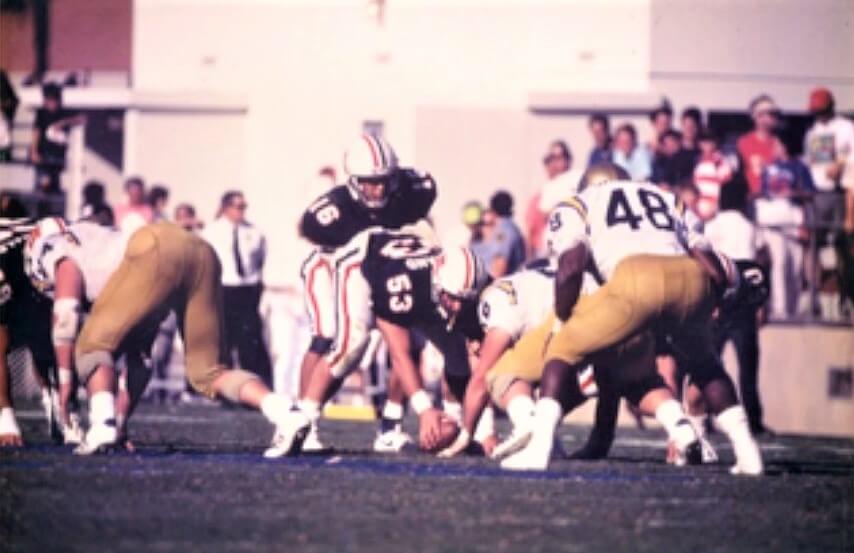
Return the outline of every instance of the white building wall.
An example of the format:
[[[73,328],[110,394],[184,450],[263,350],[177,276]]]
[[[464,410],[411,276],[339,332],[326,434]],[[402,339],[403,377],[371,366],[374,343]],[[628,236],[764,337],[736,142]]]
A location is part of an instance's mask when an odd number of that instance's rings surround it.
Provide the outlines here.
[[[269,233],[272,245],[268,282],[283,283],[295,280],[298,256],[292,246],[298,213],[321,190],[314,175],[323,164],[340,165],[341,153],[366,120],[380,120],[404,163],[415,163],[436,173],[442,193],[434,216],[441,226],[456,221],[460,202],[472,198],[486,199],[499,185],[517,193],[518,211],[543,175],[539,161],[548,139],[566,136],[581,163],[590,149],[583,116],[542,116],[530,112],[534,95],[553,93],[601,100],[606,110],[614,92],[636,98],[634,109],[646,109],[662,94],[669,95],[678,109],[692,102],[706,108],[741,108],[762,89],[776,95],[785,109],[802,109],[810,87],[823,83],[835,89],[841,108],[854,106],[850,26],[854,7],[847,0],[818,0],[806,3],[795,0],[703,0],[686,2],[667,0],[483,0],[387,0],[384,28],[377,25],[366,0],[308,1],[284,0],[136,0],[134,8],[133,87],[138,90],[240,94],[246,102],[242,144],[233,126],[211,119],[186,127],[184,158],[191,171],[172,182],[177,198],[193,198],[190,182],[210,182],[202,203],[219,194],[225,180],[246,190],[251,205],[249,216]],[[134,158],[139,172],[157,174],[171,161],[146,149],[159,147],[156,136],[140,139]],[[235,158],[227,168],[238,176],[224,178],[221,165],[204,163],[214,152],[190,146],[200,133]],[[648,134],[648,126],[638,118],[641,138]],[[171,129],[180,138],[183,124]],[[209,214],[210,206],[200,205],[201,214]]]

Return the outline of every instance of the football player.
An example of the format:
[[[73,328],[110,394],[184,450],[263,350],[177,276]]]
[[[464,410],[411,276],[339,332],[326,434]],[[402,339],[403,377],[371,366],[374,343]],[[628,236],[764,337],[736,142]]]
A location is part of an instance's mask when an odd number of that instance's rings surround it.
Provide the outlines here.
[[[590,362],[654,328],[671,336],[674,346],[691,353],[694,379],[701,387],[718,424],[733,444],[736,458],[733,474],[762,474],[763,466],[760,451],[748,428],[744,409],[738,404],[732,382],[724,372],[711,339],[711,315],[720,295],[737,280],[730,261],[713,253],[687,235],[673,196],[650,184],[630,181],[622,170],[610,164],[607,177],[599,167],[590,168],[582,181],[579,195],[557,206],[549,218],[549,243],[559,259],[555,288],[555,314],[557,318],[546,352],[540,396],[535,408],[535,423],[529,443],[522,450],[502,462],[502,467],[519,470],[542,470],[548,467],[556,427],[563,415],[585,399],[574,375]],[[700,462],[699,440],[679,404],[654,370],[635,375],[621,369],[617,375],[635,380],[634,386],[641,409],[655,414],[680,453],[694,462]],[[584,271],[590,271],[604,284],[595,294],[579,297]]]
[[[436,186],[431,176],[400,166],[396,154],[390,144],[378,136],[363,134],[347,150],[344,157],[344,167],[348,177],[347,183],[335,187],[315,200],[304,213],[300,225],[300,232],[315,248],[304,262],[301,270],[312,335],[310,345],[302,360],[300,372],[300,393],[305,393],[314,368],[323,356],[328,353],[337,335],[334,272],[334,253],[367,228],[376,227],[395,229],[413,224],[426,217],[436,198]],[[408,441],[406,435],[395,430],[403,412],[402,395],[396,377],[392,376],[388,390],[389,399],[384,410],[386,431],[381,431],[374,446],[378,450],[396,450]],[[304,452],[324,449],[317,435],[317,426],[313,424],[303,444]]]
[[[26,210],[17,199],[4,195],[0,200],[0,286],[0,446],[20,446],[22,442],[20,431],[16,423],[11,399],[11,383],[6,354],[19,346],[28,348],[32,356],[37,380],[42,390],[42,403],[47,418],[49,435],[57,442],[73,444],[79,442],[82,432],[75,412],[69,417],[60,417],[56,389],[55,359],[50,338],[51,302],[34,289],[25,273],[23,251],[26,238],[35,225],[34,221],[26,218]],[[60,418],[66,423],[61,425]]]
[[[522,336],[539,325],[551,313],[553,304],[553,284],[555,264],[552,260],[542,259],[528,264],[523,270],[495,281],[483,291],[478,300],[478,315],[484,334],[465,394],[461,430],[454,444],[442,451],[438,456],[449,457],[465,451],[470,443],[479,419],[488,405],[489,391],[495,389],[492,370],[505,353],[514,346]],[[500,384],[502,392],[493,394],[496,404],[506,410],[514,428],[520,425],[524,426],[533,410],[533,389],[528,381],[523,380],[511,389],[511,384],[516,378],[508,378]],[[595,384],[586,372],[582,378],[589,392],[595,391]],[[504,456],[503,450],[511,440],[501,445],[492,455]]]
[[[224,352],[222,337],[223,316],[221,304],[220,264],[213,249],[199,237],[169,223],[156,223],[141,228],[131,236],[125,247],[111,240],[95,251],[79,247],[83,241],[64,225],[49,236],[38,236],[31,241],[33,274],[47,287],[52,285],[58,302],[67,299],[55,309],[54,336],[65,346],[62,356],[71,350],[70,342],[79,324],[80,297],[85,297],[95,303],[75,340],[74,363],[77,375],[88,391],[90,427],[76,453],[89,454],[117,447],[122,436],[120,426],[127,421],[117,421],[115,358],[122,350],[129,347],[134,351],[144,351],[148,330],[155,332],[163,317],[173,308],[177,313],[185,347],[187,378],[198,392],[210,398],[219,395],[231,401],[257,408],[275,425],[283,421],[291,406],[289,398],[272,392],[252,373],[241,369],[229,370],[222,363]],[[143,365],[129,363],[127,384],[131,400],[143,390],[136,388],[137,380],[146,380]],[[119,256],[118,268],[106,275],[93,270],[93,266],[108,263],[115,255]]]
[[[467,249],[453,248],[441,253],[416,235],[401,232],[369,231],[360,235],[336,256],[336,299],[340,318],[338,339],[313,373],[307,390],[293,414],[293,423],[266,454],[270,457],[278,457],[298,448],[305,432],[319,415],[320,410],[366,347],[369,330],[375,324],[386,342],[394,371],[419,420],[419,443],[424,449],[432,450],[440,438],[443,417],[422,385],[420,377],[410,354],[410,328],[418,328],[444,356],[445,379],[455,396],[460,398],[470,372],[466,336],[479,337],[473,300],[487,282],[488,277],[482,265]],[[463,302],[469,302],[470,309],[459,309]]]

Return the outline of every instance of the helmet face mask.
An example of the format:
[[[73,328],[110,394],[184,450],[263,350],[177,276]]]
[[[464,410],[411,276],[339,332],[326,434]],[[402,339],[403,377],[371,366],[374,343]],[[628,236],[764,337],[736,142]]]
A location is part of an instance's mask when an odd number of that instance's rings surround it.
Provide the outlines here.
[[[348,182],[351,192],[355,199],[370,209],[380,209],[387,205],[390,195],[397,189],[398,177],[396,170],[386,175],[370,176],[351,176]]]
[[[369,209],[382,209],[388,202],[388,198],[397,187],[398,175],[398,159],[390,144],[380,137],[364,134],[350,146],[344,157],[344,167],[348,177],[348,186],[353,197],[359,202]]]

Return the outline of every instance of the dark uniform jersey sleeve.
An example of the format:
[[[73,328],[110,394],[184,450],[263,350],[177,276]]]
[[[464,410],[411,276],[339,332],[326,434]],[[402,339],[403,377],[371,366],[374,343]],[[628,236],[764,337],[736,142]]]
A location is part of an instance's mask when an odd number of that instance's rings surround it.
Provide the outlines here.
[[[436,183],[429,174],[421,174],[412,169],[402,169],[398,189],[393,193],[385,210],[385,216],[382,224],[387,227],[398,228],[404,225],[411,224],[428,216],[437,196]]]
[[[344,245],[358,233],[367,228],[373,224],[368,214],[352,198],[345,185],[339,185],[334,188],[314,201],[304,213],[300,222],[300,234],[309,241],[316,246],[333,249]]]

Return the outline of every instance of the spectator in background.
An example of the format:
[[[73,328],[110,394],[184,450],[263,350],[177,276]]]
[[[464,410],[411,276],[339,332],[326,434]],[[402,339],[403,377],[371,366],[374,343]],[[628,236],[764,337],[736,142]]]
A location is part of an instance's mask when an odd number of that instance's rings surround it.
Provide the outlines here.
[[[539,192],[531,198],[525,217],[527,241],[531,258],[545,253],[544,232],[547,218],[553,207],[567,196],[575,193],[581,173],[572,170],[572,154],[566,142],[558,139],[551,142],[547,153],[543,158],[543,163],[548,180],[540,188]]]
[[[733,169],[730,164],[718,149],[718,143],[716,138],[709,130],[702,130],[698,136],[698,144],[700,152],[700,157],[693,173],[693,181],[698,191],[699,196],[696,206],[696,211],[699,217],[704,221],[711,219],[718,211],[718,203],[721,190],[733,177]]]
[[[721,352],[728,341],[732,341],[738,362],[740,395],[747,415],[751,431],[755,434],[769,432],[763,422],[762,408],[758,388],[759,346],[757,313],[752,309],[742,309],[727,314],[716,328],[716,336],[718,347]],[[763,263],[767,258],[763,232],[746,217],[747,196],[745,187],[727,185],[720,192],[720,212],[706,225],[705,235],[716,249],[736,261],[743,260]]]
[[[698,107],[691,106],[683,110],[681,114],[681,124],[682,142],[681,146],[683,151],[687,152],[695,163],[700,158],[700,151],[698,143],[700,131],[703,127],[702,120],[702,114]]]
[[[649,115],[653,133],[646,146],[651,158],[660,149],[661,137],[667,132],[673,130],[673,111],[669,101],[665,98],[660,105],[651,111]]]
[[[652,173],[652,165],[649,151],[637,144],[637,133],[635,127],[629,123],[625,123],[618,128],[615,135],[613,154],[613,162],[627,171],[633,180],[642,181],[649,179]]]
[[[473,254],[479,258],[492,278],[497,278],[510,273],[510,261],[512,254],[512,245],[510,237],[502,233],[501,217],[491,209],[487,209],[483,214],[481,225],[482,240],[471,247]]]
[[[125,191],[127,198],[127,202],[118,206],[115,211],[117,225],[121,231],[129,235],[146,224],[151,223],[153,219],[153,213],[150,206],[146,201],[144,180],[136,175],[127,179],[125,183]]]
[[[805,136],[804,153],[816,190],[814,198],[814,211],[815,221],[818,225],[840,227],[845,217],[844,185],[854,190],[854,174],[847,174],[854,172],[854,122],[836,114],[834,98],[829,90],[819,87],[811,92],[809,99],[809,111],[816,119]],[[833,242],[833,234],[819,228],[817,239],[819,248]]]
[[[204,226],[203,222],[197,218],[195,209],[191,204],[183,203],[176,206],[174,213],[174,222],[189,232],[196,232],[201,230]]]
[[[462,208],[460,224],[453,228],[444,239],[442,243],[463,247],[472,247],[481,241],[481,226],[484,209],[480,202],[473,200],[466,203]]]
[[[12,137],[15,113],[19,104],[19,99],[11,83],[5,70],[0,69],[0,116],[3,116],[0,120],[0,162],[10,161],[12,157]]]
[[[737,149],[742,161],[745,176],[747,180],[751,199],[759,195],[761,191],[762,181],[762,173],[766,166],[773,162],[777,154],[783,148],[776,134],[780,114],[779,109],[771,97],[766,94],[762,94],[752,100],[749,106],[749,110],[754,123],[754,130],[741,136],[737,143]]]
[[[668,190],[674,191],[685,181],[692,177],[694,166],[694,158],[693,154],[682,149],[682,137],[679,132],[671,129],[661,135],[659,148],[653,161],[651,181]]]
[[[36,179],[35,188],[37,192],[49,194],[61,194],[60,183],[60,177],[65,168],[67,148],[70,129],[85,122],[85,117],[77,113],[64,109],[62,105],[62,89],[58,84],[49,83],[42,86],[43,107],[37,111],[30,149],[30,159],[36,169]]]
[[[494,219],[495,228],[490,230],[489,237],[484,240],[490,251],[489,259],[485,260],[487,269],[494,279],[514,272],[524,264],[526,255],[526,249],[524,239],[521,232],[513,220],[513,198],[508,192],[503,190],[495,193],[490,200],[490,208],[484,215],[482,224],[487,225],[487,220]]]
[[[155,185],[150,190],[148,194],[147,200],[152,212],[152,222],[167,221],[166,208],[169,198],[169,191],[165,186],[159,185]]]
[[[232,365],[232,352],[236,350],[240,367],[255,372],[268,386],[272,384],[271,361],[263,336],[263,327],[259,312],[260,301],[263,290],[262,275],[266,252],[266,242],[263,234],[246,220],[245,213],[248,206],[241,191],[232,190],[223,194],[217,218],[201,234],[212,246],[219,257],[222,267],[223,300],[224,312],[228,314],[225,320],[225,332],[226,350],[229,356],[227,362]]]
[[[102,182],[94,179],[88,181],[84,186],[82,192],[81,217],[86,217],[98,206],[106,204],[106,188]]]
[[[774,318],[783,319],[794,314],[802,286],[803,270],[803,258],[802,229],[805,219],[801,203],[811,195],[813,187],[809,171],[799,160],[791,158],[783,144],[777,141],[778,147],[773,161],[765,166],[762,173],[760,195],[755,202],[756,221],[763,229],[771,258],[771,313]]]
[[[590,118],[588,126],[594,142],[594,146],[589,155],[587,166],[611,162],[611,147],[612,139],[610,129],[610,122],[607,115],[600,113],[594,113]]]

